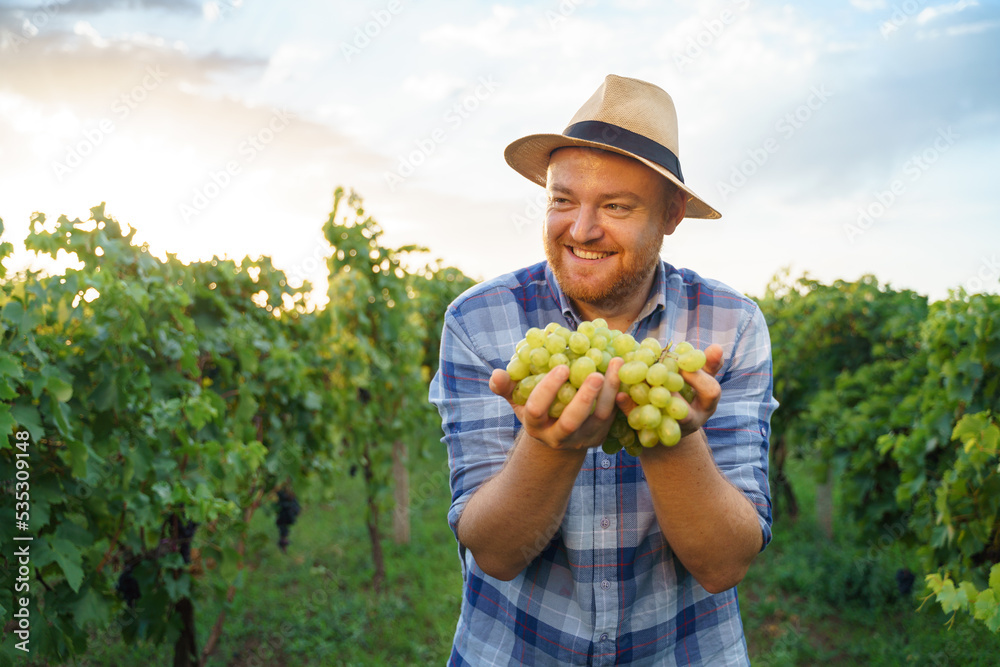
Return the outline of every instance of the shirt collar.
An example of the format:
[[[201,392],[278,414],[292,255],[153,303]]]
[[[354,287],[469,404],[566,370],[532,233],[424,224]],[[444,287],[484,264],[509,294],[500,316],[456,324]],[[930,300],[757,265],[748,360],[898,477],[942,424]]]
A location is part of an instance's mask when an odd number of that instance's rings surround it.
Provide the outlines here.
[[[657,264],[650,293],[636,320],[631,328],[635,330],[640,323],[655,312],[666,309],[666,280],[667,268],[665,262],[661,259]],[[564,317],[574,331],[579,325],[583,319],[559,285],[550,266],[546,263],[545,274],[548,285],[554,296]]]

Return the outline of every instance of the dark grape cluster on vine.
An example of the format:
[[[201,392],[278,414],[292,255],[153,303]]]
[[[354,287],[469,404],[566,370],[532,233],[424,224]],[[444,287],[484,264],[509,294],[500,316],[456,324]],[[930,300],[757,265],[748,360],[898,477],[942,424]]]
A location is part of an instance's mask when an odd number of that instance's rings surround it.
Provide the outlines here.
[[[295,523],[301,508],[293,492],[285,489],[282,489],[277,492],[278,498],[276,523],[279,530],[279,539],[278,544],[280,549],[284,552],[286,552],[289,541],[288,537],[291,525]]]
[[[138,582],[132,574],[133,564],[128,564],[123,569],[115,585],[115,590],[123,600],[127,604],[129,608],[134,608],[136,600],[140,598],[141,594]]]

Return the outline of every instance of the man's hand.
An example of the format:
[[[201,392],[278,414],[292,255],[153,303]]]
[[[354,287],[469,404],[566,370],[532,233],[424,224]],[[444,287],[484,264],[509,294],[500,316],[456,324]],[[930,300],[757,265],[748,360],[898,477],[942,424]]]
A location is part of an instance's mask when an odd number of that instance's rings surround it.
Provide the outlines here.
[[[721,395],[721,388],[715,377],[723,364],[723,349],[717,344],[712,344],[705,350],[706,362],[703,368],[695,372],[680,371],[683,378],[696,392],[687,417],[678,421],[682,438],[699,430],[715,412]],[[627,416],[636,405],[626,393],[619,393],[615,399],[618,406]]]
[[[551,418],[548,412],[561,386],[569,379],[569,367],[559,366],[549,372],[546,376],[533,390],[525,405],[513,404],[512,397],[515,384],[506,371],[499,369],[493,371],[489,385],[492,392],[508,401],[528,435],[554,449],[584,449],[601,445],[605,439],[613,419],[616,398],[620,382],[617,374],[623,362],[621,358],[613,358],[609,364],[606,374],[592,373],[585,381],[558,419]]]

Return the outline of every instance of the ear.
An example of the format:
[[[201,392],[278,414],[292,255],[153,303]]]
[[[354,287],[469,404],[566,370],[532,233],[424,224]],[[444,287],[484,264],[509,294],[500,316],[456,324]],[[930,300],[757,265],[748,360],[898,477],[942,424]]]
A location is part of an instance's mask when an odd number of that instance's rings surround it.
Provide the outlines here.
[[[684,217],[688,197],[684,191],[679,188],[674,188],[673,195],[665,210],[663,222],[664,230],[664,235],[669,235],[673,233]]]

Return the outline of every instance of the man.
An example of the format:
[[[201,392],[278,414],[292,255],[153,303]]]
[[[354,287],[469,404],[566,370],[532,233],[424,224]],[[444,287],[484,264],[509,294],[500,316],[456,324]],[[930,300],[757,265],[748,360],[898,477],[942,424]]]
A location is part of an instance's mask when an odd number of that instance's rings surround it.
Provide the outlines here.
[[[676,114],[669,94],[650,83],[611,75],[576,114],[562,135],[531,135],[509,145],[504,156],[515,170],[547,188],[549,199],[543,233],[547,261],[483,283],[460,296],[447,310],[441,346],[441,366],[431,385],[430,397],[441,413],[451,469],[452,503],[449,515],[463,565],[464,593],[450,663],[457,665],[552,664],[749,665],[735,587],[770,538],[771,513],[767,476],[768,421],[777,404],[772,395],[770,344],[764,319],[755,303],[729,287],[659,260],[660,245],[685,217],[716,218],[720,215],[684,185],[678,155]],[[523,406],[511,403],[513,384],[504,368],[527,329],[557,321],[570,328],[598,317],[639,340],[651,335],[663,342],[686,340],[707,352],[705,369],[683,375],[697,392],[677,446],[652,446],[636,458],[622,451],[612,457],[600,450],[617,407],[628,413],[635,404],[618,390],[621,359],[613,359],[606,374],[592,373],[557,420],[547,412],[568,372],[563,368],[552,369]]]

